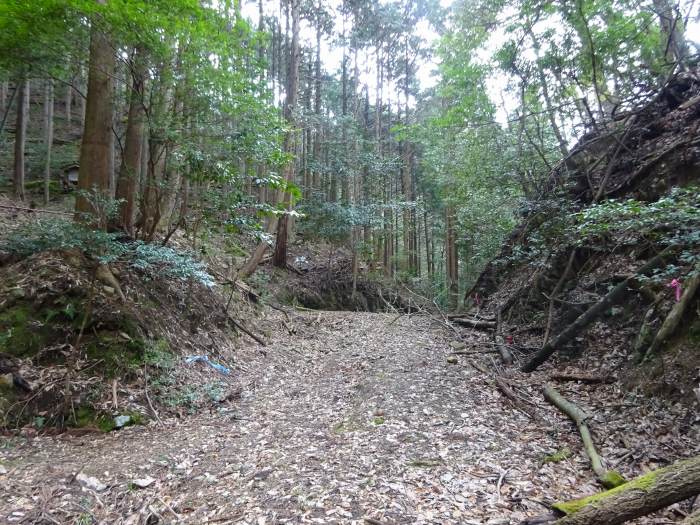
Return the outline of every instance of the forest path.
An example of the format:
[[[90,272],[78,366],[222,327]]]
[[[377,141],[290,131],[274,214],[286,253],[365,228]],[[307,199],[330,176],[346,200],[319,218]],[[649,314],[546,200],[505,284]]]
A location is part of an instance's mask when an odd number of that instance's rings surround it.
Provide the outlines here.
[[[42,511],[58,523],[252,523],[365,523],[367,517],[383,524],[406,523],[515,523],[526,514],[541,513],[544,494],[570,489],[570,484],[541,469],[543,450],[555,451],[563,444],[506,403],[488,378],[464,363],[446,363],[451,336],[425,317],[343,312],[305,312],[294,317],[297,335],[275,334],[266,356],[247,364],[242,399],[216,413],[168,421],[165,427],[135,427],[105,435],[64,438],[13,438],[0,452],[0,460],[9,470],[3,481],[0,515],[11,521],[33,523]],[[99,492],[86,489],[73,479],[79,470],[108,486]],[[148,488],[135,488],[131,483],[138,478],[153,478]]]

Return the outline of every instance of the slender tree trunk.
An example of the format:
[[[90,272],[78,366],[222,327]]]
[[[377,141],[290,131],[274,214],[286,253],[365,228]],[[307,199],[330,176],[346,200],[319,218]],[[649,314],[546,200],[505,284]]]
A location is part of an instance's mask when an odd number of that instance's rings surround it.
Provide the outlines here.
[[[455,229],[456,213],[453,205],[446,206],[446,245],[445,249],[446,253],[446,268],[447,278],[448,300],[451,309],[456,309],[458,304],[459,297],[458,254],[456,244],[456,233]]]
[[[69,82],[65,89],[64,102],[65,120],[66,128],[69,132],[72,122],[72,106],[73,92],[73,88]]]
[[[288,68],[287,91],[285,101],[285,117],[293,129],[294,123],[294,112],[296,108],[298,96],[299,64],[300,59],[299,38],[300,0],[291,0],[292,36]],[[278,221],[276,243],[272,263],[278,267],[286,267],[289,220],[289,214],[283,214]],[[295,132],[292,128],[285,138],[285,151],[294,153]],[[285,168],[285,179],[289,182],[294,181],[295,164],[292,160]],[[291,196],[289,192],[285,192],[284,199],[285,208],[289,211],[291,204]]]
[[[530,27],[528,31],[536,56],[536,67],[541,90],[544,99],[546,112],[553,132],[557,140],[561,154],[565,157],[568,155],[568,148],[562,133],[556,120],[556,113],[550,95],[548,82],[545,73],[540,57],[540,44]]]
[[[663,37],[661,43],[661,55],[666,63],[676,63],[683,69],[685,69],[685,63],[688,53],[688,48],[684,33],[684,23],[675,3],[669,0],[653,0],[654,9],[659,19],[659,24]]]
[[[116,187],[116,197],[121,201],[119,205],[119,224],[130,236],[134,236],[134,222],[137,187],[141,173],[145,124],[145,107],[144,92],[146,69],[146,61],[141,50],[137,49],[134,53],[133,61],[132,82],[123,156]]]
[[[14,155],[14,173],[13,186],[15,198],[21,201],[25,200],[25,152],[27,129],[29,114],[30,83],[28,79],[22,78],[17,83],[17,101],[15,142]]]
[[[79,112],[80,124],[81,128],[84,128],[86,116],[87,106],[87,89],[86,72],[84,66],[80,65],[80,77],[81,87],[85,88],[82,95],[76,92],[77,97],[79,104]]]
[[[54,116],[54,84],[52,78],[46,81],[44,106],[45,124],[45,140],[46,154],[44,170],[44,200],[45,204],[49,204],[50,194],[51,166],[52,151],[54,128],[53,120]]]
[[[110,142],[112,138],[112,121],[113,101],[112,76],[115,64],[115,59],[113,47],[108,36],[100,31],[98,27],[93,27],[91,34],[87,95],[84,125],[80,154],[80,164],[78,189],[85,192],[94,190],[98,199],[105,199],[109,198],[110,164]],[[84,214],[97,214],[101,227],[107,227],[104,223],[105,217],[101,215],[101,210],[94,209],[90,201],[82,195],[77,195],[76,200],[76,219],[84,220]],[[105,4],[107,0],[97,0],[100,4]]]

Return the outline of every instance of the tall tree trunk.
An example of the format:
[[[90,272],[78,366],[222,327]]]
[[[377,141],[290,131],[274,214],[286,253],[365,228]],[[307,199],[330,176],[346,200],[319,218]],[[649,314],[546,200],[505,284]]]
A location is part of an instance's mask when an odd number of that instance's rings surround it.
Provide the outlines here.
[[[47,79],[45,89],[44,109],[45,123],[45,142],[46,154],[44,170],[44,200],[45,204],[49,204],[50,194],[51,166],[52,151],[54,128],[53,120],[54,116],[54,84],[52,79]]]
[[[295,142],[294,117],[298,96],[298,85],[300,53],[299,44],[299,22],[300,0],[291,0],[292,36],[288,67],[287,86],[284,112],[286,120],[290,123],[290,130],[285,138],[285,152],[294,153]],[[285,213],[278,219],[276,243],[272,261],[274,266],[286,268],[289,215]],[[285,179],[289,182],[294,182],[295,164],[292,160],[285,168]],[[291,204],[291,194],[287,191],[284,196],[285,209],[289,211]]]
[[[30,83],[28,79],[22,77],[17,83],[16,89],[18,94],[17,99],[16,124],[14,158],[14,169],[13,188],[15,198],[21,201],[25,200],[25,152],[27,129],[29,114]]]
[[[105,199],[109,198],[110,164],[110,142],[112,138],[112,120],[113,100],[112,77],[115,65],[115,58],[112,44],[108,36],[94,25],[91,32],[90,52],[85,117],[80,154],[80,161],[78,189],[84,191],[95,191],[97,199]],[[99,209],[94,209],[90,201],[80,194],[76,198],[76,220],[85,220],[85,214],[97,214],[99,227],[106,227],[105,218]],[[107,0],[97,0],[100,4],[105,4]]]
[[[119,224],[129,236],[134,236],[134,222],[136,198],[136,193],[141,172],[145,125],[145,106],[144,93],[146,70],[146,61],[141,50],[136,49],[133,58],[132,83],[123,156],[116,187],[116,197],[120,200],[119,209]]]

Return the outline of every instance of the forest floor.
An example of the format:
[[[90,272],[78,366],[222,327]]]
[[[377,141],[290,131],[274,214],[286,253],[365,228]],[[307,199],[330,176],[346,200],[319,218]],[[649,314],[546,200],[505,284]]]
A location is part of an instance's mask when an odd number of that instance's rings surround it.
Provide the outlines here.
[[[369,313],[293,312],[294,337],[279,331],[265,351],[236,369],[241,388],[240,398],[209,412],[104,434],[0,437],[1,516],[10,523],[233,523],[270,524],[274,523],[499,524],[517,523],[525,517],[545,513],[547,503],[596,490],[573,427],[550,408],[549,422],[533,420],[510,405],[501,395],[490,377],[472,367],[464,356],[457,364],[448,362],[453,335],[426,316]],[[545,457],[568,446],[575,452],[559,462],[544,462]],[[465,335],[468,344],[483,342],[487,336],[472,332]],[[652,519],[643,523],[669,523],[668,519]]]

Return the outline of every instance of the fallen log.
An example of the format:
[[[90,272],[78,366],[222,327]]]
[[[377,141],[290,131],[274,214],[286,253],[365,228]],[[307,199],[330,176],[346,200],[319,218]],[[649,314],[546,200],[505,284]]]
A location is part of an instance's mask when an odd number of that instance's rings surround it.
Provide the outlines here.
[[[628,295],[630,283],[641,275],[645,275],[663,263],[665,259],[678,248],[673,246],[667,248],[640,267],[634,275],[627,278],[616,286],[598,302],[592,306],[582,314],[556,337],[544,345],[531,360],[522,367],[523,372],[533,372],[563,345],[568,342],[610,308],[621,301]]]
[[[567,400],[557,391],[552,386],[546,385],[543,390],[545,399],[554,405],[571,419],[577,426],[582,439],[585,451],[591,462],[592,469],[603,486],[607,488],[613,488],[626,482],[621,475],[615,471],[608,471],[603,467],[602,462],[593,442],[587,422],[589,416],[577,406]]]
[[[700,494],[700,456],[696,456],[650,472],[610,490],[579,499],[554,504],[552,508],[565,516],[556,521],[556,525],[618,525],[645,515]]]
[[[549,375],[552,380],[563,381],[576,381],[589,384],[597,384],[601,383],[605,384],[615,382],[614,378],[610,376],[606,376],[592,375],[580,373],[571,373],[555,372]]]

